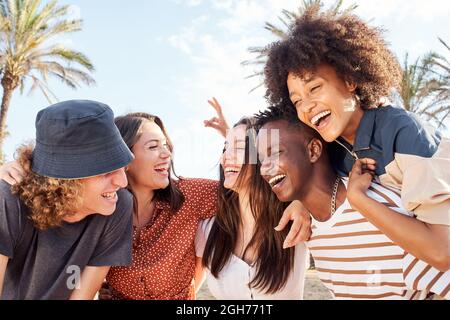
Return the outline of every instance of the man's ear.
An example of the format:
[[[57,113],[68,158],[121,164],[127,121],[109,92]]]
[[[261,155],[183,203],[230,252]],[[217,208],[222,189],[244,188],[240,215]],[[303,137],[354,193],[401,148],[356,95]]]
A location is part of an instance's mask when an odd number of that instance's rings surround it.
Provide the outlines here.
[[[320,158],[322,154],[323,146],[322,142],[318,139],[316,138],[312,138],[312,140],[308,143],[307,148],[309,156],[310,162],[313,163],[317,162],[319,158]]]
[[[349,81],[345,81],[346,86],[349,91],[353,93],[356,90],[357,86],[356,84],[348,82]]]

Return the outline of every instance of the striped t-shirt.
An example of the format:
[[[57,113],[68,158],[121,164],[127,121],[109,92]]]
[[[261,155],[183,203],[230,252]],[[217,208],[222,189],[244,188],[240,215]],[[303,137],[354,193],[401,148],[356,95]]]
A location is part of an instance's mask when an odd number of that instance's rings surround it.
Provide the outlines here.
[[[322,282],[336,299],[425,299],[430,291],[448,298],[450,279],[450,271],[444,273],[437,270],[407,253],[399,246],[394,243],[360,213],[352,209],[347,199],[328,221],[320,222],[312,218],[312,235],[307,244],[314,259],[318,275]],[[414,216],[402,208],[400,196],[396,191],[387,188],[377,183],[373,183],[367,192],[368,196],[398,212],[410,216]],[[347,186],[347,179],[343,179],[343,183]]]

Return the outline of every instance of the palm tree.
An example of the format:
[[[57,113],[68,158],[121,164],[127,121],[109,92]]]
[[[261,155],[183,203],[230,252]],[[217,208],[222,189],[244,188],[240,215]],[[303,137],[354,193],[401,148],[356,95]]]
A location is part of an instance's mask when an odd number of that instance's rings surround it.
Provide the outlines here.
[[[430,53],[426,58],[429,62],[431,67],[430,72],[433,78],[432,80],[436,83],[434,91],[434,95],[433,100],[434,105],[439,107],[434,111],[438,116],[439,121],[438,124],[438,129],[441,125],[446,129],[445,121],[450,114],[450,61],[445,57],[436,53]],[[448,56],[450,57],[450,46],[440,38],[438,38],[442,45],[446,48],[448,52]]]
[[[437,128],[446,127],[444,122],[450,113],[450,108],[449,104],[450,98],[450,91],[449,87],[450,75],[450,64],[446,58],[433,52],[426,55],[422,58],[418,58],[414,63],[409,64],[408,58],[408,54],[405,55],[403,66],[403,77],[398,99],[405,109],[419,115],[425,119],[436,124]],[[448,46],[440,38],[439,40],[450,50]]]
[[[90,60],[82,53],[54,43],[54,37],[82,30],[82,19],[69,19],[70,5],[59,6],[55,0],[41,6],[41,0],[0,0],[0,81],[3,91],[0,113],[0,152],[3,146],[5,135],[7,114],[14,91],[18,88],[23,94],[27,78],[31,83],[30,94],[34,89],[39,89],[50,103],[57,99],[50,89],[47,83],[49,75],[55,77],[70,87],[75,89],[79,87],[81,82],[90,85],[96,83],[89,73],[95,69]],[[77,66],[83,68],[78,70]]]
[[[301,4],[296,13],[283,9],[280,17],[278,18],[283,26],[279,27],[269,22],[265,22],[264,28],[281,40],[286,38],[296,19],[304,13],[309,8],[314,7],[321,8],[325,6],[322,0],[302,0]],[[243,61],[241,64],[245,66],[248,65],[255,65],[262,66],[266,64],[267,56],[267,47],[251,47],[247,50],[253,54],[257,55],[255,59]],[[342,10],[343,0],[336,0],[334,4],[326,10],[336,15],[348,13],[356,9],[358,5],[353,4]],[[251,75],[246,78],[250,78],[263,75],[263,70],[259,71],[256,71]],[[250,91],[253,91],[263,85],[262,83]]]
[[[415,62],[411,64],[409,62],[409,54],[406,52],[403,64],[403,70],[401,87],[399,93],[402,105],[408,111],[415,113],[421,111],[425,114],[429,115],[423,107],[424,102],[429,99],[433,91],[434,83],[430,81],[429,76],[430,60],[418,57]]]

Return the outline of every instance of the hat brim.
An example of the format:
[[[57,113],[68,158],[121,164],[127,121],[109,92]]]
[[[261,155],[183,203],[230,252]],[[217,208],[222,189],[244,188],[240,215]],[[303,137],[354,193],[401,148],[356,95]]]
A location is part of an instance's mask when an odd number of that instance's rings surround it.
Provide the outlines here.
[[[59,154],[49,152],[37,144],[33,152],[32,167],[33,172],[42,176],[60,179],[81,179],[105,174],[116,170],[126,166],[135,158],[122,139],[119,140],[99,150],[82,153],[73,154],[69,153]]]

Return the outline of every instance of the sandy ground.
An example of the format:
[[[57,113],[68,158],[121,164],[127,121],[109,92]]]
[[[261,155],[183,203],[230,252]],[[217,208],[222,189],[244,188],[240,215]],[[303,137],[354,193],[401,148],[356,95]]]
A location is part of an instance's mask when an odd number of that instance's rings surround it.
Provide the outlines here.
[[[328,290],[320,281],[317,275],[316,271],[311,269],[306,272],[305,286],[304,299],[307,300],[330,300],[331,296]],[[197,298],[199,300],[215,300],[215,299],[208,290],[206,282],[205,282],[199,292]],[[435,295],[432,300],[446,300],[441,297]]]
[[[306,274],[305,286],[304,299],[307,300],[328,300],[332,298],[328,291],[321,283],[317,275],[315,270],[308,270]],[[199,292],[197,298],[199,300],[216,300],[210,293],[205,282]]]

